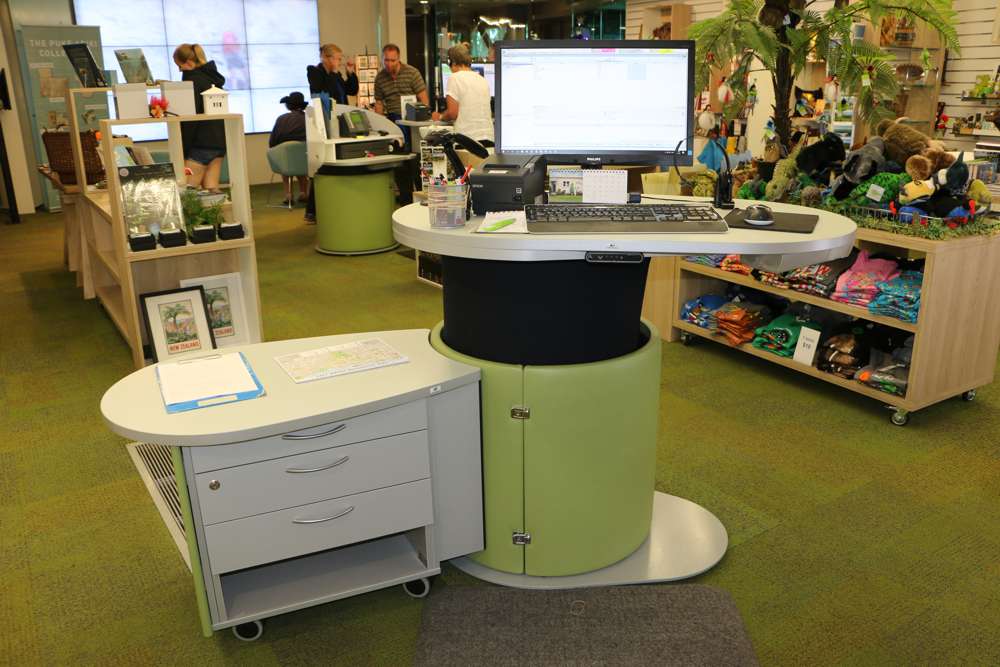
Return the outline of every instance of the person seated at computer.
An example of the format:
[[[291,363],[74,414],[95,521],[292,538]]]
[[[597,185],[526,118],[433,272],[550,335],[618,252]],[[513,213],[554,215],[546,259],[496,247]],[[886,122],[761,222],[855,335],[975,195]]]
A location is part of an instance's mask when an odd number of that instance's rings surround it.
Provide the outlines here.
[[[269,137],[269,148],[291,141],[306,142],[306,124],[304,111],[307,105],[302,92],[295,91],[284,97],[279,101],[289,110],[277,118]],[[308,196],[309,179],[304,174],[296,177],[298,181],[300,194],[299,201],[305,201]],[[285,204],[290,204],[293,196],[292,177],[282,175],[285,195]]]
[[[451,74],[448,79],[446,95],[446,110],[441,113],[435,112],[432,116],[433,120],[454,121],[454,131],[474,139],[487,146],[493,146],[494,132],[490,106],[490,91],[486,79],[471,69],[471,57],[467,48],[462,44],[448,49],[448,56]]]
[[[224,120],[181,123],[183,153],[186,167],[189,172],[187,179],[188,186],[219,192],[219,183],[223,159],[226,154],[226,144]],[[182,81],[193,81],[195,108],[197,114],[204,114],[204,105],[202,93],[214,86],[221,89],[227,80],[217,69],[214,61],[207,60],[203,48],[198,44],[185,43],[177,47],[173,54],[174,62],[182,73]]]
[[[348,104],[347,95],[356,96],[359,90],[359,83],[353,58],[346,58],[346,77],[340,70],[343,59],[343,50],[334,43],[327,43],[320,47],[321,62],[317,65],[307,65],[307,76],[311,95],[328,94],[332,101],[341,104]]]

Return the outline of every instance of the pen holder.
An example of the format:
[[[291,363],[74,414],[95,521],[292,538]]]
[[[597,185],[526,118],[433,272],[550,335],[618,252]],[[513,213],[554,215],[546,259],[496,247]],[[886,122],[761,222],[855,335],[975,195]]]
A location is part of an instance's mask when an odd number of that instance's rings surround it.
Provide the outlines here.
[[[427,189],[427,198],[430,217],[430,224],[432,228],[453,228],[462,227],[467,223],[468,209],[469,186],[465,184],[428,184]]]

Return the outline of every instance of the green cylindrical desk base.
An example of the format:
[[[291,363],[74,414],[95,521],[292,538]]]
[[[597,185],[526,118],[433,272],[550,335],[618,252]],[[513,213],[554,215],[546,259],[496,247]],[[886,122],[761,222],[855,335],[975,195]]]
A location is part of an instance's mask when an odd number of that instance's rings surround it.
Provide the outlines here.
[[[660,335],[652,324],[643,322],[650,334],[648,342],[634,353],[598,362],[571,365],[525,366],[476,359],[452,350],[440,339],[441,323],[431,332],[432,346],[445,356],[481,368],[484,499],[486,549],[472,556],[473,560],[496,570],[540,576],[562,576],[592,571],[620,561],[638,548],[649,534],[653,503],[661,359]],[[522,546],[514,543],[515,532],[530,535],[530,542]],[[514,413],[511,408],[527,408],[530,414]]]
[[[317,241],[316,250],[321,253],[350,255],[375,253],[390,250],[398,245],[393,238],[391,217],[394,207],[394,198],[392,190],[393,174],[391,168],[359,174],[330,175],[318,174],[314,177],[317,225]]]

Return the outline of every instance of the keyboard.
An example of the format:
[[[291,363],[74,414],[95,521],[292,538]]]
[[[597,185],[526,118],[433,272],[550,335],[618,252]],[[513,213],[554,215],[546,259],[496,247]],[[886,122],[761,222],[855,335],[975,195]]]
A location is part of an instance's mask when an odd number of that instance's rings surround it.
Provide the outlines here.
[[[525,205],[525,212],[529,232],[570,234],[591,233],[722,233],[728,231],[728,227],[720,215],[709,204],[643,204],[619,205],[550,203]]]

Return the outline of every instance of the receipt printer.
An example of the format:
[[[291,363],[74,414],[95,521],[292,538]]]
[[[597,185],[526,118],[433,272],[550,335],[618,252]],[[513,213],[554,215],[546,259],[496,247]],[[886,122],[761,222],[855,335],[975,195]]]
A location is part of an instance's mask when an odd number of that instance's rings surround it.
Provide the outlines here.
[[[494,154],[472,170],[469,177],[471,191],[473,212],[477,215],[483,215],[488,212],[522,209],[525,204],[543,203],[547,164],[545,156],[530,155]]]

